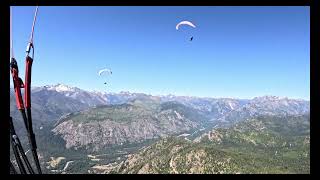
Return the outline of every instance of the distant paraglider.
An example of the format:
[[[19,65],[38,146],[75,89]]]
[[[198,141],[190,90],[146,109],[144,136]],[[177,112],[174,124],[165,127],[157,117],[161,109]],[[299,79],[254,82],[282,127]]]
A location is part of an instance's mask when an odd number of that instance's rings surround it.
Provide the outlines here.
[[[106,68],[105,69],[101,69],[98,73],[99,76],[108,76],[112,74],[112,71],[110,69]],[[107,82],[103,83],[106,85],[107,85]]]
[[[188,21],[183,21],[179,22],[176,26],[176,30],[179,30],[180,26],[185,25],[190,26],[194,28],[196,28],[196,27],[192,22]],[[193,39],[193,35],[190,39],[191,42]]]

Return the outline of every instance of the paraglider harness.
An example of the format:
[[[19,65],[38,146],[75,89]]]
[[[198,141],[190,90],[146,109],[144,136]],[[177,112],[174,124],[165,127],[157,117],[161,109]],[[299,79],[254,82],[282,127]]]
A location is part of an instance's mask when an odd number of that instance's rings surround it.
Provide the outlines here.
[[[26,51],[26,56],[25,79],[25,85],[19,75],[18,65],[16,60],[13,54],[13,42],[11,45],[12,55],[10,64],[10,68],[13,81],[16,101],[17,108],[21,113],[27,131],[29,142],[30,147],[37,170],[39,174],[43,174],[42,173],[37,153],[37,148],[35,136],[32,125],[31,106],[31,70],[34,57],[33,34],[37,15],[38,7],[36,7],[32,28],[30,39]],[[26,174],[25,168],[20,157],[21,156],[30,174],[34,174],[34,172],[23,149],[20,141],[18,137],[15,132],[11,116],[9,120],[10,130],[10,140],[15,157],[21,174]],[[17,173],[17,172],[10,161],[10,171],[13,173]],[[21,88],[25,89],[24,95],[24,99],[25,105],[23,102],[21,92]],[[32,48],[32,57],[30,57],[30,52]]]

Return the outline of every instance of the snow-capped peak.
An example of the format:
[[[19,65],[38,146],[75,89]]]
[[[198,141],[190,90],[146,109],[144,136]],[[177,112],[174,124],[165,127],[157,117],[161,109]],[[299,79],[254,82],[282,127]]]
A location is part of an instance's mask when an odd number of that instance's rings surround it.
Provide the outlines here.
[[[76,91],[77,88],[68,86],[63,84],[59,84],[61,83],[51,86],[45,86],[45,88],[48,88],[46,89],[51,90],[59,92],[72,92]]]

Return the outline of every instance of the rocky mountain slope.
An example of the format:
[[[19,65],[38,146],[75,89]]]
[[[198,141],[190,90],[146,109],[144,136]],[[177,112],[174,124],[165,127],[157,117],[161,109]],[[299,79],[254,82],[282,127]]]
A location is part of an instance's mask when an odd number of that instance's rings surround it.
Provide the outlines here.
[[[310,173],[310,136],[309,132],[310,126],[310,119],[309,115],[303,115],[301,116],[295,116],[281,117],[267,116],[242,122],[229,128],[219,128],[192,142],[179,138],[166,138],[150,146],[143,149],[137,153],[129,155],[127,159],[123,161],[107,164],[98,164],[92,167],[90,172],[97,173],[164,173],[205,173],[222,174],[273,173]]]
[[[70,115],[61,121],[53,130],[54,134],[61,136],[66,142],[66,148],[71,148],[86,147],[86,149],[99,150],[106,146],[113,145],[117,145],[125,143],[134,143],[156,138],[177,134],[194,129],[202,125],[202,122],[206,122],[206,117],[201,114],[196,110],[176,102],[168,102],[162,103],[156,100],[152,100],[148,99],[143,101],[139,100],[132,101],[126,104],[101,106]]]

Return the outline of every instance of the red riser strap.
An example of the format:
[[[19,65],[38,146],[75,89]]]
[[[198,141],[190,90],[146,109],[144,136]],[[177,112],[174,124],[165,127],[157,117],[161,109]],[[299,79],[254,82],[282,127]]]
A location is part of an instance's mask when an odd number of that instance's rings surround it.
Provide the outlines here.
[[[24,109],[24,106],[21,93],[21,89],[19,88],[23,87],[22,80],[18,77],[18,73],[16,69],[13,69],[11,70],[13,79],[15,94],[16,99],[16,103],[17,107],[19,110]]]
[[[26,57],[26,61],[25,78],[25,92],[24,96],[25,100],[25,107],[27,108],[31,108],[31,72],[33,60],[30,56],[28,56]]]

